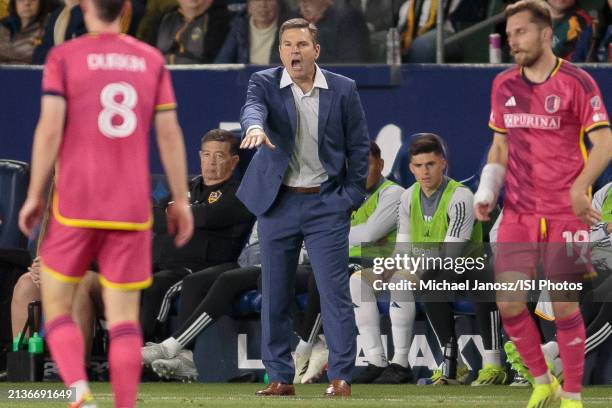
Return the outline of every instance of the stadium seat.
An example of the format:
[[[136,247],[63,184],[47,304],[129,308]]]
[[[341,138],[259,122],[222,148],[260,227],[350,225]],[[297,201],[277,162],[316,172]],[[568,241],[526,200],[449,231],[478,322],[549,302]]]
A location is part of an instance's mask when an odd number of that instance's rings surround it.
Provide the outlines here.
[[[415,182],[415,178],[409,170],[408,151],[409,143],[405,141],[397,152],[395,159],[393,163],[391,171],[387,177],[388,179],[397,183],[401,185],[402,187],[407,188]]]
[[[162,200],[168,196],[170,192],[166,179],[165,174],[151,174],[151,192],[153,204],[154,206],[159,204],[161,200]]]
[[[460,181],[460,183],[464,185],[470,189],[473,193],[475,193],[478,187],[480,179],[480,177],[477,173],[465,179]]]
[[[29,166],[27,163],[13,160],[0,160],[0,248],[5,249],[26,249],[27,245],[27,239],[20,231],[18,225],[18,217],[19,211],[26,197],[29,180]]]
[[[458,300],[453,303],[453,309],[456,314],[469,315],[475,314],[474,303],[468,300]],[[377,299],[377,305],[380,315],[389,315],[389,298],[381,298]],[[417,302],[417,311],[424,312],[424,308],[422,302]]]
[[[236,300],[233,306],[233,314],[242,317],[260,313],[261,309],[261,301],[262,303],[261,293],[256,290],[250,290],[241,294]]]
[[[261,293],[257,290],[253,289],[245,292],[238,297],[234,303],[232,309],[234,316],[243,317],[255,314],[259,314],[261,311],[261,306],[262,298]],[[300,294],[297,294],[295,298],[295,304],[300,311],[305,311],[308,306],[308,293],[304,293]]]
[[[251,160],[257,150],[255,149],[239,149],[239,156],[240,160],[234,172],[233,177],[238,180],[241,180],[246,171]],[[239,141],[241,140],[242,130],[239,128],[231,131]]]
[[[475,313],[474,302],[468,300],[462,299],[464,300],[460,299],[454,302],[453,303],[453,309],[456,315],[457,314],[473,314]]]

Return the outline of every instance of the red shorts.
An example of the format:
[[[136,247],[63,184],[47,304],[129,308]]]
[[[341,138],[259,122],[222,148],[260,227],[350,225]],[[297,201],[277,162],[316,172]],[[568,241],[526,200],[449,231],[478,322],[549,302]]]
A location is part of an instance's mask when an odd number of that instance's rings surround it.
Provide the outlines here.
[[[135,290],[146,288],[151,284],[152,265],[151,246],[151,230],[128,231],[70,227],[61,224],[51,217],[40,251],[42,268],[46,272],[60,280],[76,283],[81,280],[93,261],[97,261],[99,269],[101,283],[105,286],[118,289]]]
[[[546,278],[557,280],[577,280],[590,270],[590,259],[588,252],[589,227],[576,218],[558,219],[545,218],[529,214],[519,214],[504,210],[502,219],[498,232],[496,246],[495,269],[496,273],[511,272],[521,272],[532,278],[540,260]]]

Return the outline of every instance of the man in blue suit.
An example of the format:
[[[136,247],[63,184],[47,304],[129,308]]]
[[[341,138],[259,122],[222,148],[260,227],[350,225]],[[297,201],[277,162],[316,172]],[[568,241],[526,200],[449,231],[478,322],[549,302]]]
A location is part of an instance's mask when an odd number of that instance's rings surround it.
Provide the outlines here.
[[[316,27],[302,19],[292,19],[281,25],[279,51],[283,66],[258,72],[251,77],[244,106],[241,113],[241,126],[246,131],[241,148],[253,148],[262,145],[255,154],[236,194],[257,217],[262,255],[262,358],[270,379],[270,385],[257,395],[294,395],[293,384],[294,371],[290,345],[293,327],[290,315],[296,267],[301,246],[304,241],[320,292],[323,324],[329,348],[328,378],[332,381],[326,391],[327,396],[350,396],[350,386],[356,351],[356,331],[349,290],[348,269],[348,238],[351,210],[360,206],[364,198],[368,163],[369,141],[365,116],[354,80],[320,69],[315,62],[320,52]]]

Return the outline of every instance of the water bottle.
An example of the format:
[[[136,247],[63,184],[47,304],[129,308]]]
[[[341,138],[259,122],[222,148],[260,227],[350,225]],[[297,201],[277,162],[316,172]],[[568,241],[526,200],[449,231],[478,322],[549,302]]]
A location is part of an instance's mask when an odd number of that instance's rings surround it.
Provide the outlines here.
[[[457,365],[458,347],[456,339],[453,337],[451,337],[445,347],[444,352],[444,360],[443,375],[447,378],[452,379],[456,379],[457,369]]]
[[[500,34],[496,33],[489,34],[489,62],[493,64],[498,64],[502,62],[501,38]]]
[[[387,34],[386,47],[386,53],[387,65],[400,65],[401,63],[400,47],[399,34],[397,28],[393,27],[388,30]]]
[[[14,337],[13,342],[12,351],[15,352],[19,350],[22,342],[21,335],[21,333]]]
[[[43,338],[39,336],[37,332],[34,332],[32,336],[30,336],[28,343],[28,352],[32,354],[42,354],[44,350],[44,345]]]

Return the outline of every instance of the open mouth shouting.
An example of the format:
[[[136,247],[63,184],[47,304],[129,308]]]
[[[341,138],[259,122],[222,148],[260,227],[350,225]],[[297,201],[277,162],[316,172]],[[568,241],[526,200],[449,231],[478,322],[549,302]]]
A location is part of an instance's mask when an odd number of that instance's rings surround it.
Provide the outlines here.
[[[303,69],[303,65],[302,58],[299,56],[292,56],[291,61],[291,67],[293,71],[302,71]]]

